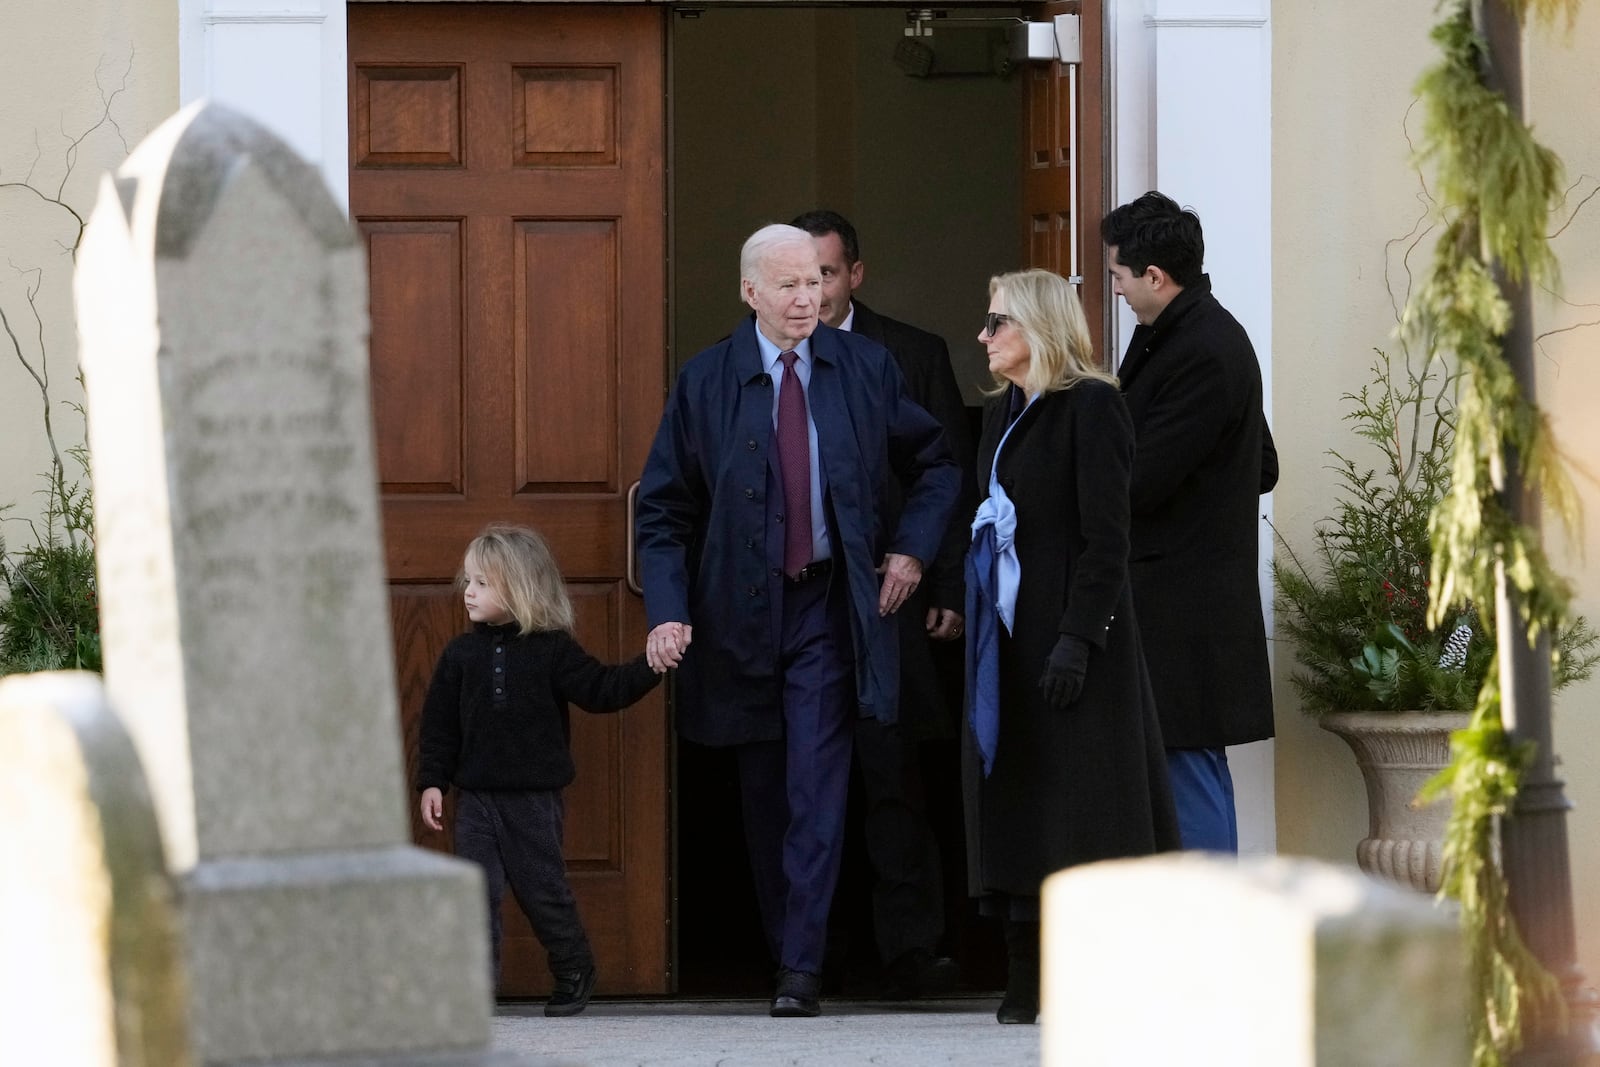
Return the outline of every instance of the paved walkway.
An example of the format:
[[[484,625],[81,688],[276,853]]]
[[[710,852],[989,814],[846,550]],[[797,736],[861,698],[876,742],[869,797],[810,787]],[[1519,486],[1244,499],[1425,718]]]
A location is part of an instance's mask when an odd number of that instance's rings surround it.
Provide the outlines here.
[[[501,1005],[492,1023],[494,1049],[530,1055],[539,1067],[921,1067],[944,1064],[990,1067],[1035,1067],[1040,1061],[1038,1026],[1000,1026],[993,1017],[999,998],[969,998],[898,1003],[823,1000],[823,1016],[813,1019],[770,1019],[765,1001],[594,1001],[582,1015],[568,1019],[545,1019],[539,1003]]]

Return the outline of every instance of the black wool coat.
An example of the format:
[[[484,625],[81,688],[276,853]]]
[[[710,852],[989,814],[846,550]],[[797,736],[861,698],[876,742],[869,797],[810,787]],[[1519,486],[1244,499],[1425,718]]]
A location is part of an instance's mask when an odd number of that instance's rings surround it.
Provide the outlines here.
[[[1116,387],[1092,379],[1040,397],[1021,414],[1000,455],[997,476],[1016,509],[1015,545],[1022,570],[1012,636],[1001,630],[999,740],[992,774],[984,779],[971,729],[963,730],[963,764],[969,884],[972,894],[1038,895],[1043,878],[1059,869],[1096,860],[1146,855],[1178,847],[1178,831],[1155,706],[1146,673],[1128,578],[1128,489],[1134,454],[1132,425]],[[1083,690],[1076,703],[1061,711],[1047,704],[1037,682],[1060,633],[1081,636],[1092,646]],[[978,452],[978,479],[984,488],[1009,413],[1009,394],[987,405]]]
[[[1263,415],[1260,369],[1245,329],[1212,297],[1208,277],[1182,291],[1150,325],[1135,329],[1118,375],[1136,433],[1137,453],[1131,488],[1131,574],[1143,641],[1166,745],[1176,748],[1219,747],[1270,738],[1274,732],[1272,697],[1259,585],[1259,497],[1276,483],[1278,458]]]
[[[923,579],[916,592],[899,609],[901,683],[898,724],[903,735],[918,737],[950,737],[957,717],[941,686],[924,621],[930,607],[964,611],[964,561],[978,496],[974,476],[974,452],[964,402],[953,372],[947,343],[937,335],[877,313],[855,300],[851,331],[887,347],[901,371],[910,398],[936,418],[944,429],[946,440],[963,473],[960,496],[937,557],[924,561]],[[885,510],[888,526],[896,525],[904,500],[898,483],[891,483]]]

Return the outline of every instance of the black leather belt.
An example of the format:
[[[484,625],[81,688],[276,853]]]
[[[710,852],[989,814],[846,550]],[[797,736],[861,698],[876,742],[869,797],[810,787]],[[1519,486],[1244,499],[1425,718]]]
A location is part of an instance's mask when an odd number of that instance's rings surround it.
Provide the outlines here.
[[[812,562],[801,568],[797,574],[786,579],[794,584],[803,584],[816,579],[828,577],[833,568],[833,559],[820,559]]]

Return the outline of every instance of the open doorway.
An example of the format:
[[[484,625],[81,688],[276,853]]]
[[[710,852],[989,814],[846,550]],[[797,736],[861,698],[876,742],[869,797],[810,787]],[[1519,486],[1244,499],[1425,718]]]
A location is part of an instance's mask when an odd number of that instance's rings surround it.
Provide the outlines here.
[[[907,8],[677,8],[669,26],[671,357],[674,367],[727,333],[747,310],[738,298],[737,250],[751,231],[816,207],[839,211],[859,229],[866,279],[859,295],[875,308],[945,337],[966,402],[975,411],[989,378],[977,336],[991,274],[1024,266],[1021,170],[1025,77],[1007,61],[1003,19],[1019,9],[949,9],[930,37],[906,38]],[[676,985],[684,996],[768,995],[772,978],[747,867],[735,774],[730,754],[678,742],[674,770]],[[940,950],[957,958],[974,989],[1000,988],[1004,972],[998,929],[979,919],[966,896],[956,748],[954,741],[927,743],[922,754],[930,809],[946,872],[946,934]],[[834,918],[824,992],[869,991],[878,975],[869,904],[871,874],[854,818]],[[952,709],[961,706],[959,652],[952,647],[939,667]]]

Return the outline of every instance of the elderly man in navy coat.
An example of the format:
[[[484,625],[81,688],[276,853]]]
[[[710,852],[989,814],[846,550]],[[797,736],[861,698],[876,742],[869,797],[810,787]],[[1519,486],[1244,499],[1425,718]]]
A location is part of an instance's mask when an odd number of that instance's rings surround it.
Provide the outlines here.
[[[921,582],[923,564],[936,556],[960,489],[961,474],[937,421],[909,398],[895,361],[880,344],[819,324],[821,274],[811,234],[792,226],[767,226],[749,237],[741,257],[741,294],[755,315],[685,365],[670,396],[642,476],[638,506],[638,542],[650,631],[646,651],[652,667],[680,667],[677,724],[684,737],[704,745],[736,746],[743,814],[765,934],[780,968],[772,1015],[815,1016],[828,913],[840,866],[854,717],[870,715],[891,723],[897,714],[899,635],[895,614]],[[894,529],[885,527],[891,481],[901,485],[905,502]]]

